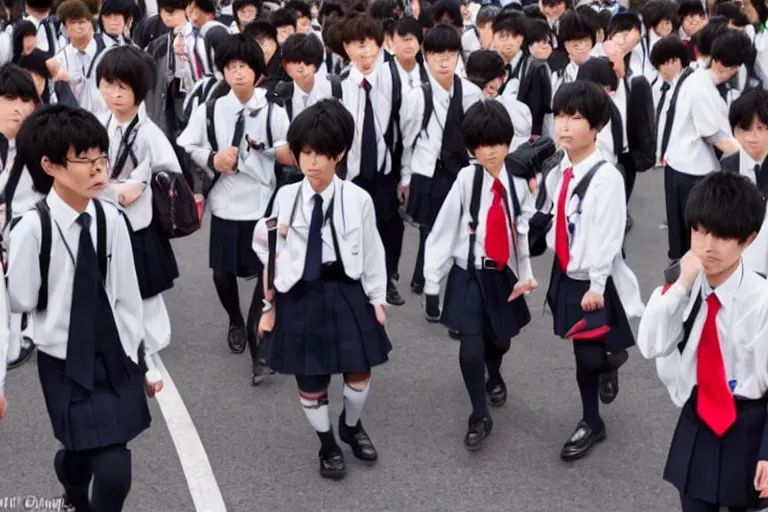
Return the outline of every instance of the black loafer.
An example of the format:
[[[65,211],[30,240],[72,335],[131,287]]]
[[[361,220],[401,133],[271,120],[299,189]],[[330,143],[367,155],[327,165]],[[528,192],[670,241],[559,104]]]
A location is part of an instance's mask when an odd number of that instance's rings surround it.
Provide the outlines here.
[[[340,451],[327,454],[319,453],[319,464],[321,477],[328,479],[337,480],[343,479],[346,474],[346,468],[343,454]]]
[[[419,295],[423,293],[424,286],[424,282],[412,281],[411,281],[410,285],[412,293]]]
[[[387,303],[394,306],[401,306],[405,304],[405,301],[402,297],[393,280],[389,280],[387,287],[386,298]]]
[[[627,215],[625,225],[625,234],[627,234],[633,228],[634,222],[633,218],[632,217],[628,212]]]
[[[479,422],[470,425],[464,439],[464,443],[466,448],[471,451],[479,450],[483,445],[485,440],[491,433],[493,426],[493,422],[490,417],[485,417]]]
[[[236,354],[240,354],[244,352],[247,344],[245,326],[234,325],[230,324],[227,337],[229,349]]]
[[[18,358],[10,363],[9,363],[7,367],[9,370],[18,368],[28,362],[33,354],[36,348],[33,342],[28,338],[24,338],[28,343],[26,347],[22,347]]]
[[[345,412],[343,412],[339,419],[339,439],[350,446],[356,458],[369,463],[373,463],[377,461],[378,457],[377,451],[365,430],[359,420],[356,427],[350,427],[345,424]]]
[[[563,447],[560,456],[563,461],[573,461],[584,457],[588,455],[594,445],[604,440],[606,436],[605,426],[601,424],[599,428],[592,427],[582,420],[578,424],[576,428]]]
[[[496,407],[501,407],[507,402],[507,389],[506,385],[503,381],[499,383],[493,383],[489,380],[486,384],[486,392],[488,396],[489,405]]]
[[[273,375],[275,372],[265,364],[267,363],[263,360],[259,360],[258,362],[252,365],[252,369],[251,380],[253,386],[257,386],[261,384],[269,375]]]
[[[460,340],[461,335],[460,331],[452,329],[448,329],[448,334],[451,339],[456,340]]]
[[[608,367],[611,369],[607,372],[600,374],[599,379],[599,397],[602,403],[609,404],[615,400],[619,391],[619,385],[618,370],[628,359],[628,352],[624,350],[618,353],[608,355]]]
[[[428,322],[433,323],[439,322],[441,314],[439,304],[439,296],[435,295],[426,295],[425,306],[425,318]]]

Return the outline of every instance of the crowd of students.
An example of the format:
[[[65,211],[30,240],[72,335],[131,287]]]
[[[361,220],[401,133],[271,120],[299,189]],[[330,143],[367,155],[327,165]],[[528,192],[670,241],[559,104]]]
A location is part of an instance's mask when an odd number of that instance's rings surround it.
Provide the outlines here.
[[[5,322],[0,322],[0,359],[17,368],[36,352],[40,381],[55,437],[62,445],[53,464],[72,510],[120,511],[132,483],[129,443],[151,424],[146,400],[162,390],[162,379],[150,357],[171,342],[171,324],[162,296],[180,276],[166,223],[155,183],[172,175],[210,215],[209,267],[228,322],[227,343],[233,353],[251,353],[253,386],[275,372],[295,376],[301,407],[320,441],[319,466],[323,478],[343,478],[347,467],[328,413],[328,388],[333,374],[345,377],[338,437],[360,459],[373,464],[379,455],[361,421],[375,366],[388,362],[387,305],[405,305],[397,284],[406,222],[420,232],[409,289],[424,296],[424,316],[459,340],[459,365],[472,406],[464,443],[469,450],[481,449],[494,424],[489,409],[508,400],[501,365],[512,340],[532,321],[525,297],[539,286],[530,261],[550,248],[554,253],[546,295],[556,337],[571,340],[583,413],[561,451],[563,461],[579,460],[607,435],[599,404],[611,404],[619,393],[619,371],[636,341],[629,319],[642,317],[636,343],[643,357],[656,359],[659,376],[682,411],[663,476],[679,489],[683,511],[746,510],[768,495],[768,282],[768,235],[764,229],[768,144],[768,36],[764,29],[768,6],[755,2],[649,0],[633,10],[612,1],[569,3],[565,0],[482,5],[453,0],[404,4],[389,0],[358,5],[290,0],[283,6],[247,0],[219,6],[214,0],[82,1],[29,0],[6,10],[10,20],[0,42],[0,177],[4,191]],[[638,172],[664,172],[669,258],[665,287],[656,289],[645,306],[622,246],[633,221],[627,210]],[[257,279],[247,314],[240,309],[239,279]],[[5,365],[0,365],[0,420],[5,414]]]

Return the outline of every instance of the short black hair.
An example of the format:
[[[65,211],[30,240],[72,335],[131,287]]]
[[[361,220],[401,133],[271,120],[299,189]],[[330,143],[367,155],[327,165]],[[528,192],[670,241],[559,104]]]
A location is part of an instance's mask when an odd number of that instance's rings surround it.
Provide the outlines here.
[[[584,39],[591,39],[593,47],[596,43],[596,28],[593,22],[585,16],[576,12],[571,11],[564,14],[560,21],[559,28],[559,34],[560,40],[564,43],[570,41],[576,41]]]
[[[40,99],[34,82],[29,73],[18,65],[9,63],[0,67],[0,96],[10,100],[20,99],[26,102],[40,103]]]
[[[527,43],[530,45],[539,42],[544,42],[552,44],[554,37],[554,33],[545,19],[531,19],[529,25],[529,35]]]
[[[462,48],[461,43],[461,38],[454,28],[448,25],[442,24],[434,27],[428,30],[424,37],[423,44],[423,50],[424,54],[433,53],[439,53],[453,51],[460,52]]]
[[[458,2],[451,0],[440,0],[430,8],[430,14],[436,25],[443,24],[447,24],[459,29],[463,28],[463,19]]]
[[[541,11],[538,4],[535,3],[524,6],[523,11],[526,16],[531,20],[543,21],[547,21],[546,17]]]
[[[125,20],[134,16],[135,6],[134,2],[130,0],[104,0],[99,11],[99,17],[111,14],[123,15]]]
[[[166,10],[170,11],[183,10],[188,6],[189,2],[186,0],[157,0],[158,6],[158,11]]]
[[[106,154],[109,149],[109,138],[105,127],[93,114],[83,109],[59,105],[43,107],[32,113],[23,123],[16,137],[17,158],[26,165],[32,179],[34,188],[40,193],[47,194],[55,180],[44,171],[41,165],[42,158],[46,157],[54,164],[65,165],[69,150],[73,149],[78,154],[96,147]]]
[[[320,22],[324,27],[327,21],[334,18],[342,18],[344,15],[344,11],[342,7],[336,3],[332,1],[324,1],[318,13],[318,18]]]
[[[384,39],[382,30],[379,24],[368,15],[360,13],[352,13],[346,17],[340,26],[341,44],[346,44],[373,39],[380,48]]]
[[[642,15],[643,21],[647,29],[651,29],[657,27],[663,20],[668,20],[672,23],[673,27],[679,26],[678,15],[678,7],[677,3],[671,0],[649,0],[642,8]]]
[[[418,41],[420,46],[423,41],[424,34],[420,24],[417,20],[411,17],[405,17],[396,21],[393,27],[393,34],[396,34],[401,37],[404,37],[408,35],[413,35]]]
[[[467,79],[482,89],[491,81],[497,78],[506,76],[505,62],[501,56],[495,51],[488,49],[480,49],[471,53],[467,59],[465,65],[465,70]]]
[[[493,23],[494,20],[500,11],[500,7],[493,5],[483,5],[478,11],[477,15],[475,19],[475,25],[478,27],[483,27],[489,23]]]
[[[606,32],[609,37],[619,33],[635,30],[642,34],[642,22],[637,14],[630,12],[618,12],[610,20],[607,32]]]
[[[342,103],[334,99],[324,99],[304,110],[294,118],[288,129],[287,138],[290,149],[298,163],[301,151],[308,149],[326,157],[334,158],[350,149],[353,141],[355,126],[354,119]]]
[[[713,172],[694,186],[690,193],[685,208],[685,222],[690,229],[699,230],[709,233],[719,238],[737,240],[741,245],[753,234],[759,232],[765,215],[766,203],[757,187],[746,177],[735,173],[723,172]]]
[[[382,22],[386,20],[393,20],[397,18],[396,9],[397,6],[393,0],[373,0],[370,4],[368,11],[369,15],[375,20]]]
[[[695,34],[693,40],[696,48],[702,56],[711,56],[713,43],[718,37],[726,33],[730,30],[727,24],[728,22],[727,18],[719,16],[710,18],[708,23]]]
[[[26,0],[26,4],[31,8],[37,10],[44,11],[52,8],[55,0]],[[9,7],[12,5],[9,1]]]
[[[590,58],[583,64],[579,68],[577,76],[577,80],[584,80],[592,82],[606,88],[607,86],[610,91],[616,91],[618,87],[618,77],[610,60],[601,57],[599,58]]]
[[[12,56],[14,62],[21,58],[23,50],[23,44],[24,38],[28,36],[37,37],[38,28],[29,20],[20,20],[13,29]]]
[[[749,20],[742,11],[740,6],[732,2],[723,2],[715,5],[713,9],[713,15],[719,15],[724,16],[737,27],[741,27],[742,28],[749,24]]]
[[[524,40],[528,38],[530,24],[528,19],[521,11],[507,11],[499,14],[495,19],[492,26],[492,30],[494,34],[499,33],[507,33],[514,36],[522,36]]]
[[[323,44],[317,36],[313,34],[295,33],[288,37],[282,48],[282,59],[284,63],[303,63],[307,65],[313,65],[319,70],[323,62],[324,52]]]
[[[284,9],[293,12],[297,19],[301,17],[302,18],[311,18],[311,9],[310,5],[302,0],[290,0],[284,4]]]
[[[297,18],[293,11],[284,8],[276,10],[269,15],[269,21],[276,29],[285,26],[290,26],[295,29],[297,25]]]
[[[237,19],[237,12],[243,8],[247,6],[254,6],[257,11],[257,16],[261,15],[262,11],[263,4],[262,0],[235,0],[232,4],[232,12],[233,16]]]
[[[682,42],[678,36],[673,33],[658,40],[651,50],[650,57],[651,64],[656,68],[674,59],[679,59],[683,68],[688,66],[690,59],[690,52],[687,46]]]
[[[611,116],[611,99],[603,88],[594,83],[583,80],[579,80],[561,85],[558,89],[553,100],[552,112],[556,116],[561,114],[572,115],[578,113],[586,119],[591,129],[599,131],[607,125]]]
[[[502,145],[509,146],[514,136],[514,127],[507,110],[500,102],[493,100],[481,100],[474,103],[467,111],[462,122],[462,133],[466,147],[473,154],[478,147]]]
[[[97,67],[96,74],[96,83],[99,84],[103,80],[110,82],[120,81],[129,86],[133,92],[135,104],[139,105],[153,88],[156,79],[155,75],[156,69],[155,63],[148,54],[131,45],[117,47],[105,52]]]
[[[266,66],[263,53],[255,38],[242,34],[232,34],[223,39],[219,45],[215,57],[215,66],[223,73],[226,66],[233,61],[242,61],[255,72],[255,81],[265,74]]]
[[[729,29],[727,32],[716,38],[712,45],[712,60],[719,62],[723,65],[729,67],[737,67],[742,65],[749,60],[753,50],[753,46],[751,41],[747,35],[742,31],[733,29]]]
[[[686,17],[695,15],[705,17],[707,14],[703,4],[700,0],[680,0],[678,8],[678,17],[681,22]]]
[[[258,41],[261,41],[265,39],[269,39],[277,43],[277,31],[274,25],[267,21],[263,20],[255,20],[244,26],[242,33]]]
[[[768,126],[768,92],[760,88],[746,91],[732,103],[729,112],[729,121],[732,129],[739,128],[743,130],[749,130],[755,117],[763,124]]]
[[[47,66],[46,63],[49,57],[46,53],[37,48],[27,55],[21,57],[17,63],[19,67],[31,73],[34,73],[46,79],[51,79],[52,77],[50,71]]]

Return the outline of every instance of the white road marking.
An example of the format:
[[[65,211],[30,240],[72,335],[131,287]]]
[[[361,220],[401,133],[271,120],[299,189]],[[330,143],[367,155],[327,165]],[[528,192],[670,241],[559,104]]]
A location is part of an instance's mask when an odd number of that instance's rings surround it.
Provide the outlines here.
[[[152,354],[153,362],[162,375],[163,379],[163,389],[156,397],[174,443],[197,512],[226,512],[226,507],[207,455],[197,430],[172,378],[167,370],[158,354]]]

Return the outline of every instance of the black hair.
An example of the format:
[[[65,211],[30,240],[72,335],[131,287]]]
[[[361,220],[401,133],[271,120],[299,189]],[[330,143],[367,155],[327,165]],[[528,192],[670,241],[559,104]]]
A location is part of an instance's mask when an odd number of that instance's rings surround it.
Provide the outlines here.
[[[586,119],[591,129],[599,131],[609,123],[611,115],[611,99],[603,88],[592,82],[582,80],[578,80],[571,83],[564,84],[559,87],[553,100],[552,112],[556,116],[561,114],[572,115],[578,113]]]
[[[532,19],[529,24],[528,45],[540,42],[544,42],[552,44],[554,37],[552,30],[547,22],[541,19]]]
[[[523,7],[523,12],[529,19],[534,20],[547,21],[546,17],[541,11],[538,4],[532,3]]]
[[[404,37],[408,35],[413,35],[418,41],[420,46],[422,44],[424,35],[422,28],[416,19],[409,17],[405,17],[398,20],[393,26],[393,34],[395,33],[401,37]]]
[[[654,68],[656,68],[674,59],[679,59],[683,68],[688,66],[690,59],[690,52],[687,46],[682,42],[678,36],[673,33],[658,40],[651,50],[650,57],[650,61]]]
[[[493,34],[500,33],[507,33],[514,36],[522,36],[525,41],[528,37],[530,23],[528,19],[523,13],[518,11],[512,12],[507,11],[499,14],[494,21],[492,27]]]
[[[647,30],[657,27],[663,20],[669,20],[675,28],[679,25],[678,16],[678,7],[677,3],[671,0],[650,0],[642,7],[642,18]]]
[[[158,11],[165,10],[172,11],[181,10],[185,10],[189,2],[186,0],[157,0],[158,6]]]
[[[711,56],[713,43],[720,36],[726,33],[730,30],[727,24],[728,22],[727,18],[718,16],[716,17],[711,17],[708,23],[695,34],[693,40],[697,49],[702,56]]]
[[[255,20],[244,26],[242,33],[252,38],[257,41],[260,41],[264,39],[270,39],[276,43],[277,43],[277,30],[270,22],[263,20]]]
[[[36,38],[38,29],[30,20],[22,20],[13,28],[13,37],[12,62],[17,62],[22,55],[24,38],[28,36],[32,36]]]
[[[753,234],[759,232],[765,215],[766,203],[757,187],[746,177],[735,173],[721,172],[713,172],[694,186],[690,193],[685,208],[685,222],[689,228],[709,233],[721,239],[737,240],[741,245]]]
[[[462,132],[465,144],[468,150],[473,153],[480,147],[502,145],[509,146],[514,136],[514,127],[508,112],[502,103],[494,100],[481,100],[474,103],[467,111],[462,122]]]
[[[432,53],[441,53],[451,51],[460,52],[462,48],[461,43],[461,38],[454,28],[448,25],[442,24],[432,28],[425,34],[423,42],[423,51],[425,54]]]
[[[488,49],[480,49],[471,53],[468,57],[465,64],[465,70],[467,79],[482,89],[490,82],[497,78],[506,76],[506,72],[504,59],[495,51]]]
[[[568,8],[569,4],[568,0],[541,0],[542,5],[547,6],[553,7],[558,5],[562,3],[566,4],[566,8]]]
[[[290,0],[284,5],[284,9],[294,13],[297,18],[303,17],[304,18],[311,18],[311,6],[302,0]]]
[[[0,67],[0,96],[10,100],[21,99],[21,101],[39,103],[40,99],[32,77],[27,71],[15,64],[8,63]]]
[[[31,8],[36,10],[43,11],[52,9],[54,4],[54,0],[27,0],[24,2],[22,2],[22,7],[25,2]],[[11,4],[9,2],[9,7]]]
[[[483,5],[478,11],[477,15],[475,19],[475,24],[477,27],[481,27],[489,23],[493,23],[494,20],[500,11],[500,7],[493,5]]]
[[[233,15],[237,20],[237,12],[243,8],[250,5],[255,7],[257,11],[257,18],[260,14],[261,16],[263,4],[262,0],[235,0],[232,4],[232,9]]]
[[[51,79],[52,77],[50,71],[45,63],[49,58],[47,54],[41,50],[36,48],[29,54],[20,58],[17,63],[19,67],[31,73],[34,73],[46,79]]]
[[[153,88],[156,79],[155,74],[156,67],[155,63],[148,54],[131,45],[127,45],[114,48],[104,54],[97,67],[96,74],[96,83],[99,84],[103,80],[110,82],[120,81],[129,86],[134,94],[135,104],[138,105],[143,102],[149,92]]]
[[[715,39],[712,45],[712,60],[718,62],[727,67],[737,67],[742,65],[748,61],[753,51],[753,46],[751,41],[745,33],[739,30],[729,29],[728,31]]]
[[[590,58],[583,64],[579,68],[577,76],[577,80],[586,80],[597,84],[603,87],[607,87],[611,91],[615,91],[618,87],[618,77],[611,62],[606,58]]]
[[[611,19],[606,33],[609,37],[619,33],[635,30],[642,34],[642,22],[637,14],[630,12],[618,12]]]
[[[431,17],[436,25],[443,24],[447,24],[457,29],[461,29],[463,26],[463,19],[460,8],[458,3],[453,0],[440,0],[432,6],[430,10]]]
[[[106,154],[109,148],[109,138],[105,127],[93,114],[83,109],[59,105],[43,107],[34,112],[24,121],[16,137],[17,161],[26,166],[32,179],[35,190],[44,194],[48,193],[55,180],[42,169],[41,161],[44,156],[54,164],[66,165],[69,150],[73,149],[76,155],[96,147]]]
[[[190,4],[194,4],[197,8],[204,12],[208,14],[216,14],[216,0],[190,0]]]
[[[266,66],[263,53],[260,47],[254,38],[243,34],[233,34],[228,36],[220,42],[218,49],[215,55],[215,65],[222,73],[229,63],[235,61],[242,61],[255,72],[255,80],[258,81],[261,76],[265,74]]]
[[[686,17],[696,15],[706,17],[707,14],[703,4],[702,4],[701,0],[681,0],[678,7],[678,18],[681,22]]]
[[[393,20],[397,18],[397,15],[395,11],[397,5],[391,0],[374,0],[370,5],[368,11],[369,15],[375,20],[382,22],[386,20]]]
[[[589,5],[581,5],[574,10],[574,12],[582,16],[590,21],[594,26],[597,34],[602,30],[604,37],[608,27],[608,23],[605,23],[603,19],[599,16],[597,11]]]
[[[370,17],[361,13],[353,13],[345,18],[340,26],[340,37],[342,45],[359,41],[364,41],[368,39],[372,39],[376,41],[377,45],[381,47],[383,43],[383,34],[380,25]]]
[[[282,48],[282,59],[284,63],[303,63],[306,65],[314,65],[318,70],[323,63],[324,51],[323,44],[316,35],[312,34],[296,33],[288,37]]]
[[[132,0],[104,0],[99,11],[99,17],[111,14],[115,14],[122,15],[126,21],[134,15],[135,5]]]
[[[745,92],[731,104],[729,112],[729,120],[732,130],[737,127],[743,130],[749,130],[755,117],[764,125],[768,126],[768,92],[761,88],[759,89],[752,89]]]
[[[331,1],[324,1],[318,12],[318,19],[323,27],[329,19],[338,18],[342,18],[344,14],[343,8],[339,5]]]
[[[570,41],[576,41],[584,39],[591,39],[593,47],[596,43],[596,28],[593,22],[584,15],[572,11],[566,12],[560,20],[559,29],[559,37],[562,43]]]
[[[269,21],[276,29],[285,26],[290,26],[295,29],[297,25],[297,18],[293,11],[284,8],[276,10],[269,15]]]
[[[354,119],[342,103],[334,99],[325,99],[307,108],[294,118],[289,127],[287,134],[287,140],[291,151],[298,163],[301,151],[308,149],[326,157],[334,158],[350,150],[353,141],[355,126]]]
[[[713,9],[713,15],[718,15],[725,16],[734,26],[742,28],[748,25],[749,21],[745,14],[742,11],[740,6],[732,2],[723,2],[715,5]]]

